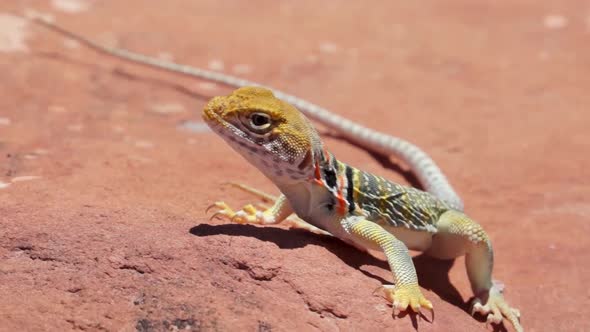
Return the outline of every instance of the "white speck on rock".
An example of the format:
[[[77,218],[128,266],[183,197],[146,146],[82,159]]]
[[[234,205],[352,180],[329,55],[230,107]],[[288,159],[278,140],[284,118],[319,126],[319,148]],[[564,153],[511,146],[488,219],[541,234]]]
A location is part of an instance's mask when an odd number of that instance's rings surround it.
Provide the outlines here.
[[[157,58],[161,59],[162,60],[169,61],[173,61],[174,59],[174,58],[173,54],[166,52],[161,52],[157,54]]]
[[[185,130],[196,133],[210,132],[210,129],[206,123],[194,121],[185,121],[178,125],[178,129]]]
[[[318,60],[318,56],[314,54],[309,54],[311,55],[307,55],[305,59],[308,62],[313,64],[317,63],[319,59]]]
[[[247,74],[251,72],[252,71],[252,67],[250,65],[246,64],[237,64],[233,66],[232,70],[235,74],[240,75]]]
[[[39,148],[34,150],[33,149],[33,153],[37,154],[38,155],[45,155],[49,154],[49,150],[41,148]]]
[[[208,64],[208,68],[211,70],[218,71],[223,71],[225,67],[224,63],[222,60],[216,59],[212,59],[214,60],[210,60]]]
[[[208,91],[215,90],[219,87],[218,86],[216,83],[210,82],[201,82],[197,84],[199,89]]]
[[[31,8],[28,8],[24,10],[24,16],[29,19],[35,19],[37,18],[45,20],[49,22],[54,22],[55,20],[53,15],[48,13],[41,12]]]
[[[10,183],[5,183],[0,181],[0,189],[4,189],[10,186]]]
[[[63,42],[64,47],[71,50],[78,49],[80,48],[80,44],[78,41],[70,39],[65,39]]]
[[[67,129],[70,131],[77,132],[81,132],[83,130],[84,126],[81,124],[75,124],[67,126]]]
[[[9,125],[11,124],[11,120],[9,118],[1,117],[0,118],[0,125]]]
[[[538,53],[538,56],[539,60],[544,61],[549,60],[550,56],[550,54],[546,51],[542,51]]]
[[[148,141],[139,140],[135,142],[135,146],[139,148],[148,149],[150,149],[154,147],[154,145],[153,143]]]
[[[551,14],[553,15],[549,15],[545,16],[543,22],[545,27],[549,29],[560,29],[566,27],[568,23],[568,19],[565,17],[561,15]]]
[[[54,113],[65,113],[67,111],[65,107],[57,105],[52,105],[48,107],[48,111]]]
[[[92,4],[93,0],[52,0],[51,3],[54,8],[61,11],[69,13],[79,13],[88,10]]]
[[[381,312],[389,312],[390,310],[386,305],[382,304],[377,304],[376,306],[375,304],[375,309]]]
[[[332,54],[337,52],[339,48],[338,47],[337,45],[331,42],[322,42],[321,44],[320,42],[319,48],[320,52],[328,54]]]
[[[38,176],[18,176],[20,177],[16,177],[12,178],[11,182],[14,183],[28,181],[39,179],[42,177]]]
[[[153,162],[151,161],[153,160],[145,157],[133,155],[130,155],[128,158],[133,161],[137,161],[137,162],[145,164]]]
[[[24,19],[14,15],[2,13],[0,13],[0,52],[27,52],[29,49],[25,42],[29,34],[27,30],[28,22]]]
[[[150,111],[154,113],[166,115],[167,114],[182,113],[186,111],[185,107],[181,104],[173,103],[169,103],[167,104],[157,104],[153,105],[150,107]]]
[[[120,126],[113,126],[112,129],[114,132],[119,133],[123,133],[125,130],[126,129]]]

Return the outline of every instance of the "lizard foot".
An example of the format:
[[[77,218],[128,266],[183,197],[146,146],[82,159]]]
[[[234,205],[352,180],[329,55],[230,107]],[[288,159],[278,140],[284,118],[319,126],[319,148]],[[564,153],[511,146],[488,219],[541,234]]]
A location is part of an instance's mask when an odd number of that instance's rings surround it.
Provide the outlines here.
[[[479,313],[486,317],[486,324],[501,324],[504,316],[513,326],[517,332],[524,331],[519,321],[520,313],[518,309],[510,307],[502,295],[503,286],[495,282],[494,284],[488,293],[488,297],[485,305],[482,305],[482,300],[478,297],[474,298],[472,309],[472,314]]]
[[[398,316],[402,311],[406,311],[409,306],[414,312],[419,313],[421,308],[425,308],[433,312],[433,307],[431,302],[424,297],[417,284],[406,284],[397,286],[391,285],[383,285],[378,289],[382,289],[385,293],[386,298],[393,303],[394,311],[394,315]]]
[[[210,219],[217,218],[224,219],[228,221],[240,224],[260,224],[269,223],[273,221],[267,219],[272,218],[266,215],[261,211],[257,210],[251,203],[245,206],[240,210],[235,212],[224,202],[219,201],[215,203],[207,208],[207,211],[215,207],[217,210],[211,217]]]

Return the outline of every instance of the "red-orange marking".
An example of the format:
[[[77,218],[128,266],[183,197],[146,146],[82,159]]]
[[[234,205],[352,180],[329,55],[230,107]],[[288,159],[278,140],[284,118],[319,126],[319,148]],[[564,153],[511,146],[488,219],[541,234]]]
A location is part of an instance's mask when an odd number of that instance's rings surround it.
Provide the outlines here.
[[[320,170],[319,163],[317,160],[315,163],[315,174],[314,172],[315,178],[314,180],[318,185],[323,186],[324,186],[323,182],[321,180],[321,175]]]
[[[347,209],[346,203],[347,203],[345,199],[342,194],[342,189],[344,185],[344,178],[341,174],[340,176],[338,176],[337,194],[338,204],[338,210],[341,214],[345,214]]]

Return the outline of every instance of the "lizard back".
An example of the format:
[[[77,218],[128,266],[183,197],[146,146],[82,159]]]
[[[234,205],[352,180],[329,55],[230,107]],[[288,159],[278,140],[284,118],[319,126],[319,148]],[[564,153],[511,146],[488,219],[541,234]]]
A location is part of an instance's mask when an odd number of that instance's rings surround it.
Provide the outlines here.
[[[326,187],[332,194],[339,211],[364,216],[369,220],[380,224],[395,227],[402,227],[412,230],[426,231],[432,233],[436,232],[435,223],[444,212],[450,209],[448,205],[431,194],[420,190],[395,183],[376,175],[358,169],[339,161],[330,153],[324,153],[325,158],[318,168],[322,170],[316,173],[316,183]]]
[[[367,215],[367,219],[375,222],[397,227],[403,227],[414,230],[421,230],[434,233],[436,230],[435,224],[441,214],[450,209],[447,205],[429,193],[413,188],[394,183],[381,177],[353,168],[353,181],[355,182],[353,196],[355,202]]]

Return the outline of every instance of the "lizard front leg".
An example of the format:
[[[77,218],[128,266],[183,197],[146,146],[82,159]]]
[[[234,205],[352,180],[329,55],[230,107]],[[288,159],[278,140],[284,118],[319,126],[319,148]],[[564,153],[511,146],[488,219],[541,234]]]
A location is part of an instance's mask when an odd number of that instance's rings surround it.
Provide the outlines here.
[[[427,252],[430,256],[446,259],[457,257],[465,253],[466,269],[475,298],[473,304],[472,313],[478,312],[487,316],[487,322],[498,324],[502,322],[504,316],[514,327],[516,331],[524,331],[519,321],[520,314],[518,310],[509,306],[502,294],[503,287],[498,283],[492,282],[493,254],[491,242],[482,227],[461,212],[450,210],[441,215],[437,224],[438,233],[433,238],[432,246]]]
[[[218,210],[210,218],[220,217],[229,221],[244,224],[248,223],[265,225],[282,223],[292,228],[302,229],[316,234],[327,235],[331,234],[316,227],[295,216],[289,202],[283,194],[277,198],[248,186],[240,184],[230,183],[233,186],[244,191],[251,193],[264,200],[269,200],[274,198],[275,202],[272,207],[267,208],[263,211],[258,210],[252,203],[245,206],[240,210],[235,212],[224,202],[220,201],[213,204],[207,210],[216,207]]]
[[[432,304],[423,295],[418,285],[417,274],[407,247],[403,242],[377,224],[358,216],[351,216],[342,220],[342,224],[345,230],[357,240],[366,243],[369,247],[381,249],[387,258],[391,270],[393,274],[394,285],[383,285],[382,288],[385,292],[387,299],[393,303],[395,316],[409,307],[415,312],[419,312],[421,307],[432,310]]]
[[[250,204],[246,205],[240,211],[235,211],[228,206],[225,202],[220,201],[215,203],[207,208],[207,211],[214,207],[218,209],[210,218],[222,218],[235,223],[244,224],[276,224],[280,223],[289,217],[293,212],[293,210],[285,196],[281,195],[276,200],[273,206],[263,211],[259,211],[254,205]]]

